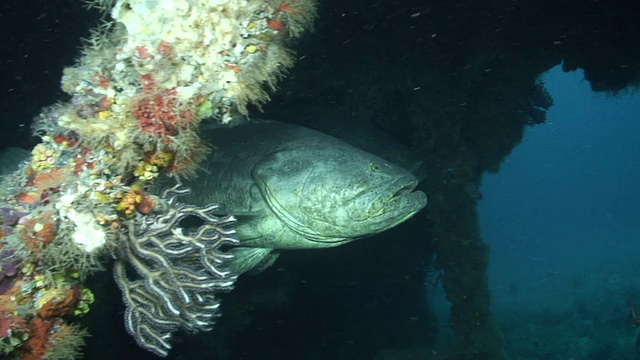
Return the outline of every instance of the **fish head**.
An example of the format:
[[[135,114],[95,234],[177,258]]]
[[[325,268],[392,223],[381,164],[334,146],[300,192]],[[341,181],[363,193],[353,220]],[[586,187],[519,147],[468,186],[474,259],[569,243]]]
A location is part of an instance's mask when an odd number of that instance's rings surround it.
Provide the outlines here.
[[[264,157],[252,170],[252,176],[271,211],[290,228],[309,242],[322,243],[327,247],[334,246],[383,231],[397,225],[411,217],[426,205],[427,197],[422,191],[414,191],[418,181],[411,173],[378,157],[341,142],[337,142],[328,146],[312,146],[301,149],[280,150]],[[300,248],[313,246],[301,244]]]

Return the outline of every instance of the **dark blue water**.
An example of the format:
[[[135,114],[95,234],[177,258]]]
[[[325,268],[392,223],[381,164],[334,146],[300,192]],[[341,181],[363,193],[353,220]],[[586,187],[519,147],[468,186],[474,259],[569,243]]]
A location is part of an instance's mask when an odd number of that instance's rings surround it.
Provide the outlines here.
[[[516,342],[514,331],[527,335],[529,343],[540,341],[539,349],[554,349],[570,359],[573,350],[576,358],[585,358],[603,343],[611,345],[608,357],[617,352],[630,356],[636,334],[627,317],[627,302],[640,294],[638,263],[640,256],[640,116],[640,94],[629,91],[613,96],[593,93],[580,71],[565,73],[555,68],[542,77],[556,104],[549,111],[547,124],[527,129],[524,139],[504,163],[499,173],[484,176],[482,188],[483,198],[479,206],[483,237],[491,244],[491,263],[489,273],[496,315],[503,318],[506,336]],[[546,321],[545,317],[562,318],[560,325],[554,321]]]

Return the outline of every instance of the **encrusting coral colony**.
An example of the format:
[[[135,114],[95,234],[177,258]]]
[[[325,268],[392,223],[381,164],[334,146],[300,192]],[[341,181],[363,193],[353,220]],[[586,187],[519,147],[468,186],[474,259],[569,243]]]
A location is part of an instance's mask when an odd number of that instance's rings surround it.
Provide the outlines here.
[[[214,294],[231,288],[236,276],[225,266],[230,258],[220,247],[234,242],[231,217],[214,216],[215,204],[201,208],[180,202],[180,195],[190,191],[180,185],[179,176],[190,176],[208,148],[198,138],[198,126],[203,119],[212,118],[225,124],[238,114],[247,114],[247,105],[264,103],[279,76],[293,63],[293,55],[285,46],[286,39],[300,35],[312,22],[315,12],[314,0],[92,0],[87,5],[103,9],[112,18],[94,31],[76,65],[63,71],[62,88],[72,99],[44,110],[33,126],[41,141],[32,151],[32,158],[18,170],[2,180],[0,192],[0,355],[28,359],[66,359],[80,356],[84,337],[90,332],[67,322],[74,316],[86,313],[94,299],[91,290],[83,286],[83,280],[93,271],[103,268],[103,259],[113,258],[115,277],[126,305],[125,326],[140,346],[162,357],[171,349],[171,335],[180,330],[199,331],[211,328],[219,305]],[[176,184],[159,195],[149,192],[150,185],[162,173],[172,175]],[[197,229],[186,230],[179,227],[181,218],[198,217],[203,224]]]

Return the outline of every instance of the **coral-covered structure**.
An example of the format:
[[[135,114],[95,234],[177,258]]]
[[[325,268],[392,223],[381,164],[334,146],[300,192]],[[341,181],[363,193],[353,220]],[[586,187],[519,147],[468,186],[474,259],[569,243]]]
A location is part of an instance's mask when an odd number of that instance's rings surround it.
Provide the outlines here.
[[[221,245],[233,243],[232,218],[212,216],[215,205],[199,208],[178,202],[177,196],[189,190],[177,186],[158,196],[149,192],[149,187],[162,172],[175,176],[189,175],[208,148],[198,138],[198,125],[208,117],[227,123],[236,115],[246,114],[249,103],[259,105],[268,100],[267,91],[293,62],[292,54],[285,46],[285,39],[300,35],[314,17],[315,5],[311,0],[284,1],[186,0],[93,0],[88,5],[103,9],[112,19],[95,29],[76,65],[63,71],[62,88],[72,99],[44,110],[33,127],[42,140],[18,171],[2,179],[0,198],[0,354],[28,359],[71,358],[79,355],[85,331],[67,323],[69,316],[86,314],[94,296],[82,283],[88,274],[103,267],[103,256],[115,257],[115,276],[127,306],[125,325],[140,346],[164,357],[171,347],[171,335],[178,330],[200,331],[209,329],[217,312],[216,292],[230,289],[236,277],[225,267],[230,255],[221,252]],[[181,229],[178,221],[187,216],[199,218],[204,225],[192,232]]]

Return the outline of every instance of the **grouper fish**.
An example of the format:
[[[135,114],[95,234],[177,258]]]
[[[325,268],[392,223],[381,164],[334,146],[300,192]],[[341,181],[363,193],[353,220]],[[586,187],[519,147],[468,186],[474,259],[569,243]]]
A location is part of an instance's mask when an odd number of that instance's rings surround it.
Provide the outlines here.
[[[334,247],[387,230],[405,221],[426,206],[427,198],[423,192],[414,190],[418,182],[417,178],[408,171],[381,158],[361,150],[333,137],[305,127],[273,121],[253,121],[234,126],[220,126],[203,130],[202,137],[215,149],[201,164],[197,177],[182,182],[191,189],[191,195],[178,198],[182,202],[202,206],[214,203],[219,204],[220,215],[233,215],[237,217],[236,236],[240,241],[240,246],[229,250],[235,255],[231,266],[238,274],[250,271],[259,272],[272,264],[282,249],[308,249]],[[27,150],[10,148],[0,156],[1,170],[14,171],[20,162],[31,156]]]
[[[304,127],[273,121],[259,121],[205,130],[202,135],[206,142],[215,148],[202,165],[198,177],[184,184],[192,190],[190,196],[179,199],[184,202],[199,205],[218,203],[222,214],[231,214],[237,216],[236,232],[241,245],[231,250],[235,256],[232,267],[240,274],[249,270],[258,272],[272,264],[280,250],[325,248],[338,246],[392,228],[413,216],[427,204],[427,196],[421,191],[415,191],[418,180],[408,171],[381,158],[356,148],[338,139]]]

